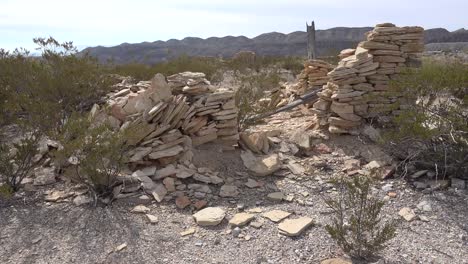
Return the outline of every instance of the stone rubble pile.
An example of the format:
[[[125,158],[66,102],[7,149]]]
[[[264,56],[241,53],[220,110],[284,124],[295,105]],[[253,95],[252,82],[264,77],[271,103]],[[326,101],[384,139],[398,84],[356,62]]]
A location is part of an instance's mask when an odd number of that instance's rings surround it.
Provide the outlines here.
[[[179,179],[191,178],[203,183],[219,184],[225,181],[216,174],[205,168],[197,168],[191,163],[193,156],[192,147],[216,140],[221,143],[232,146],[236,144],[239,139],[237,119],[238,111],[235,105],[234,96],[234,91],[222,88],[214,89],[202,73],[185,72],[169,76],[168,83],[163,75],[158,74],[150,81],[143,81],[136,84],[131,84],[124,82],[117,84],[115,92],[108,94],[106,105],[102,106],[95,105],[89,115],[97,124],[106,122],[116,130],[126,130],[130,132],[129,144],[135,147],[128,152],[129,160],[128,166],[133,172],[131,179],[126,179],[127,184],[119,190],[120,193],[136,191],[141,187],[159,201],[163,198],[168,191],[175,191],[176,185],[183,185]],[[210,193],[208,186],[201,185],[191,188],[205,190],[197,197],[204,197],[206,193]]]
[[[330,133],[347,133],[359,126],[364,118],[379,116],[380,117],[399,114],[405,107],[403,98],[389,92],[389,84],[391,80],[396,78],[403,68],[420,65],[420,59],[421,53],[424,49],[423,38],[423,27],[398,27],[389,23],[383,23],[376,26],[372,31],[367,33],[367,40],[360,43],[356,49],[347,49],[342,51],[339,56],[341,60],[336,68],[328,73],[329,80],[318,94],[319,100],[313,104],[313,112],[318,116],[320,125],[329,125]]]

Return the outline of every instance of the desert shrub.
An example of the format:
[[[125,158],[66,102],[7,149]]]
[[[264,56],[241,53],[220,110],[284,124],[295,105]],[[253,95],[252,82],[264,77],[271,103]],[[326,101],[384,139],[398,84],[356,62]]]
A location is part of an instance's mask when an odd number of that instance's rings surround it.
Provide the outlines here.
[[[116,184],[116,177],[120,173],[125,162],[125,154],[127,147],[124,134],[121,132],[115,132],[105,125],[98,125],[94,124],[87,118],[74,114],[68,121],[64,127],[60,140],[63,144],[63,149],[57,153],[57,161],[65,169],[70,163],[74,173],[66,174],[73,180],[86,185],[96,201],[99,198],[103,199],[112,198],[112,191]]]
[[[253,123],[250,118],[256,115],[268,112],[276,108],[274,104],[264,105],[260,103],[261,99],[266,97],[268,92],[279,86],[280,78],[277,73],[272,73],[264,73],[252,75],[241,76],[241,84],[236,93],[235,100],[236,98],[236,104],[239,109],[239,115],[238,119],[241,128],[244,129]],[[275,101],[275,98],[271,98],[272,101]]]
[[[283,68],[281,69],[291,70],[295,74],[299,74],[303,67],[303,59],[298,57],[286,56],[287,57],[261,56],[255,56],[255,59],[248,58],[242,56],[238,57],[234,57],[226,60],[225,59],[224,66],[227,70],[233,70],[244,74],[249,72],[250,69],[258,73],[266,69],[276,69]]]
[[[463,177],[468,174],[468,65],[450,61],[444,62],[437,62],[428,60],[423,62],[422,67],[408,69],[396,80],[392,82],[392,91],[403,95],[407,101],[405,105],[407,109],[394,119],[396,127],[387,135],[387,139],[394,152],[405,160],[404,165],[411,163],[417,167],[434,170],[439,178],[449,176]]]
[[[295,75],[298,75],[304,68],[304,64],[303,66],[304,60],[305,59],[298,57],[293,57],[289,56],[281,59],[280,63],[280,67],[284,69],[289,70]]]
[[[38,129],[49,132],[58,132],[72,112],[82,112],[87,110],[105,94],[110,88],[110,81],[103,69],[96,60],[86,54],[78,55],[76,49],[71,42],[59,43],[56,39],[50,38],[37,38],[33,40],[38,46],[39,57],[32,56],[29,52],[23,49],[18,49],[13,52],[0,51],[0,94],[5,95],[0,103],[3,110],[2,115],[4,120],[13,118],[17,122],[28,123],[32,129]]]
[[[395,236],[395,225],[391,222],[384,223],[380,213],[384,203],[375,197],[372,196],[371,191],[372,182],[370,178],[365,176],[358,176],[346,179],[342,178],[334,182],[338,190],[338,198],[324,198],[325,203],[332,210],[333,214],[332,222],[325,227],[327,231],[342,249],[353,257],[361,259],[366,259],[374,257],[381,250],[385,248],[385,243]]]
[[[219,59],[212,57],[199,57],[183,55],[172,60],[151,65],[135,63],[111,66],[108,68],[108,72],[118,74],[124,76],[131,76],[138,80],[150,80],[156,73],[160,73],[166,76],[186,71],[197,72],[202,72],[206,74],[208,80],[211,80],[221,65],[221,61]]]
[[[11,190],[11,192],[15,192],[19,190],[20,184],[25,177],[29,175],[29,174],[37,164],[37,160],[34,159],[38,151],[39,135],[30,134],[25,136],[24,136],[20,142],[9,145],[5,143],[0,145],[0,173],[5,179],[5,185],[4,190]]]

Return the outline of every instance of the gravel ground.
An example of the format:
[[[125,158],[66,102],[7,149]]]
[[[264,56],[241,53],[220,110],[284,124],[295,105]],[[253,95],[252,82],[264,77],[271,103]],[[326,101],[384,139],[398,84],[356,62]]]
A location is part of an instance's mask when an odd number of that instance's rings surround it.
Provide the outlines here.
[[[303,176],[288,174],[284,176],[253,177],[248,175],[239,156],[239,150],[221,152],[215,145],[204,146],[196,151],[194,165],[207,166],[218,171],[232,184],[239,186],[240,194],[234,198],[224,198],[216,197],[209,202],[209,206],[219,206],[227,211],[227,216],[219,226],[205,228],[197,226],[192,217],[192,209],[179,210],[171,200],[161,204],[151,203],[146,205],[160,221],[150,225],[144,216],[129,212],[139,202],[134,199],[119,200],[108,207],[75,206],[72,202],[48,203],[43,201],[44,188],[31,193],[20,195],[11,200],[0,200],[0,263],[181,263],[319,263],[324,259],[344,255],[322,227],[329,222],[330,212],[322,201],[323,195],[332,195],[333,191],[325,180],[341,172],[345,156],[364,156],[378,152],[377,147],[349,137],[331,138],[326,144],[335,152],[331,154],[318,154],[312,157],[291,157],[311,169]],[[383,185],[392,184],[392,188],[397,194],[397,198],[387,199],[383,210],[387,219],[398,219],[397,235],[374,263],[468,263],[468,192],[451,189],[424,194],[415,190],[403,179],[391,179],[379,183],[374,194],[385,198],[386,192],[381,189]],[[290,238],[279,234],[276,224],[258,214],[255,219],[265,222],[260,229],[249,226],[242,228],[240,237],[233,237],[228,221],[235,213],[258,207],[264,212],[275,209],[287,211],[297,216],[308,216],[314,219],[315,224],[298,237]],[[408,223],[397,215],[402,207],[409,207],[415,210],[416,214],[426,216],[430,221],[414,220]],[[277,189],[295,198],[292,202],[277,202],[266,199],[267,194]],[[266,182],[263,188],[251,189],[243,185],[248,178]],[[431,203],[432,211],[423,212],[415,208],[422,200]],[[180,233],[190,228],[196,228],[195,234],[182,237]],[[285,136],[296,128],[280,124],[285,132]],[[128,246],[120,251],[115,251],[116,247],[124,243]],[[211,187],[217,192],[220,187]],[[321,164],[327,164],[325,170]],[[294,120],[296,125],[300,118]]]

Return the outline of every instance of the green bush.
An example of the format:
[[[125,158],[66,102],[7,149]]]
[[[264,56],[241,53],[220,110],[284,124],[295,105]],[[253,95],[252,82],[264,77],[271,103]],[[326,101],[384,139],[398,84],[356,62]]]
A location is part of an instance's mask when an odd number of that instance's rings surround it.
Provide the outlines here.
[[[368,259],[376,256],[379,251],[385,248],[385,243],[395,236],[395,226],[392,222],[386,223],[382,223],[381,210],[384,203],[371,195],[371,179],[365,176],[356,176],[350,179],[341,179],[334,182],[338,190],[338,198],[324,198],[325,202],[333,213],[332,224],[326,225],[326,229],[331,236],[346,253],[353,257],[361,259]]]
[[[237,91],[235,96],[236,104],[239,109],[239,115],[238,119],[241,128],[244,129],[250,125],[252,125],[252,121],[248,120],[252,117],[256,115],[268,112],[276,108],[274,104],[270,104],[266,106],[259,103],[259,100],[265,97],[267,92],[279,87],[280,78],[277,73],[271,73],[267,74],[263,73],[261,74],[251,75],[245,76],[241,76],[241,85]],[[278,98],[271,98],[273,102]]]
[[[198,72],[202,72],[206,74],[208,80],[212,80],[212,79],[216,72],[220,68],[221,62],[219,59],[212,57],[194,57],[183,55],[175,59],[153,65],[149,65],[134,63],[120,65],[110,66],[108,70],[111,73],[115,73],[124,76],[131,76],[138,80],[150,80],[156,73],[160,73],[166,76],[187,71]]]
[[[452,61],[440,62],[425,60],[420,68],[409,68],[396,80],[392,82],[392,92],[403,95],[407,102],[405,111],[395,118],[395,129],[388,133],[387,138],[394,151],[408,162],[414,163],[417,167],[434,170],[439,176],[448,176],[465,177],[468,173],[468,65]],[[417,150],[407,147],[409,146],[417,146]]]
[[[26,135],[19,143],[15,143],[11,145],[7,145],[6,143],[0,145],[0,174],[2,174],[6,180],[5,190],[9,189],[13,192],[18,191],[21,183],[24,178],[28,176],[37,163],[34,158],[38,152],[38,145],[39,137],[36,135]]]
[[[104,68],[98,64],[97,60],[87,55],[78,55],[76,49],[71,42],[60,43],[52,38],[37,38],[33,40],[38,46],[41,57],[31,56],[29,52],[22,49],[18,49],[11,53],[3,50],[0,51],[0,95],[4,96],[0,104],[2,108],[1,119],[16,123],[21,122],[27,124],[30,129],[37,129],[49,133],[54,133],[59,131],[71,113],[89,110],[94,103],[100,100],[103,95],[110,90],[110,78],[104,74]]]
[[[199,57],[183,55],[179,57],[166,62],[158,63],[154,65],[147,65],[139,63],[131,63],[119,65],[108,65],[107,72],[125,76],[129,76],[133,77],[137,80],[149,80],[153,77],[155,73],[160,73],[166,76],[186,71],[197,72],[202,72],[206,74],[208,80],[215,82],[220,81],[220,76],[224,71],[233,70],[236,72],[247,73],[249,69],[258,72],[264,69],[281,68],[292,71],[295,75],[299,74],[303,68],[303,59],[296,57],[286,57],[256,56],[255,59],[241,57],[236,57],[227,59],[223,59],[212,57]]]
[[[63,144],[63,149],[57,153],[57,162],[66,168],[68,163],[72,163],[71,167],[75,172],[68,175],[73,180],[86,185],[95,199],[103,199],[112,198],[112,191],[116,184],[116,179],[125,163],[125,154],[127,147],[124,134],[120,132],[115,132],[105,125],[94,126],[88,118],[73,115],[66,124],[60,139]],[[71,159],[75,159],[75,162],[70,162]]]

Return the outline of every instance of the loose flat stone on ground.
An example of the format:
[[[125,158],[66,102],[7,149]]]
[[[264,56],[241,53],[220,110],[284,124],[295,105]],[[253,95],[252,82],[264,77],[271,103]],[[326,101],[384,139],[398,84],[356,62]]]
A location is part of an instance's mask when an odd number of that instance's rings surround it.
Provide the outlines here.
[[[158,222],[158,217],[150,214],[146,214],[147,220],[148,218],[149,223],[154,224]]]
[[[413,220],[416,216],[416,215],[412,209],[407,207],[403,207],[399,212],[399,215],[404,218],[408,222]]]
[[[136,213],[145,213],[145,214],[149,212],[150,210],[149,208],[143,205],[138,205],[134,207],[131,211],[131,212]]]
[[[228,223],[234,226],[243,226],[247,224],[252,220],[256,217],[255,216],[254,214],[246,213],[238,213],[233,216],[233,218]]]
[[[278,225],[278,228],[280,232],[280,234],[283,234],[287,236],[297,236],[301,234],[305,229],[312,225],[313,221],[311,218],[307,217],[300,217],[302,218],[292,219],[287,219],[282,222]]]
[[[241,157],[243,161],[245,167],[251,171],[256,176],[265,176],[270,175],[280,169],[281,163],[278,154],[273,154],[265,156],[260,157],[256,157],[253,153],[249,151],[241,152]]]
[[[196,231],[196,229],[192,227],[193,228],[190,228],[184,231],[180,232],[180,234],[182,237],[190,235],[195,233]]]
[[[220,195],[222,197],[234,197],[238,196],[239,192],[237,187],[233,185],[223,185],[220,190],[219,196]]]
[[[268,198],[274,201],[283,201],[281,200],[285,199],[285,195],[281,192],[273,192],[275,193],[271,193],[267,195]]]
[[[332,259],[327,259],[320,262],[320,264],[352,264],[352,262],[348,260],[341,258],[330,258]]]
[[[300,175],[304,173],[305,173],[305,168],[301,165],[293,161],[290,161],[287,166],[290,171],[294,174],[296,175]]]
[[[290,215],[291,215],[291,213],[280,210],[271,210],[273,211],[266,212],[261,215],[264,217],[265,217],[274,222],[278,222],[282,220]]]
[[[218,207],[210,207],[203,209],[193,215],[198,225],[203,226],[214,226],[219,224],[224,219],[225,215],[225,211],[222,209]]]

